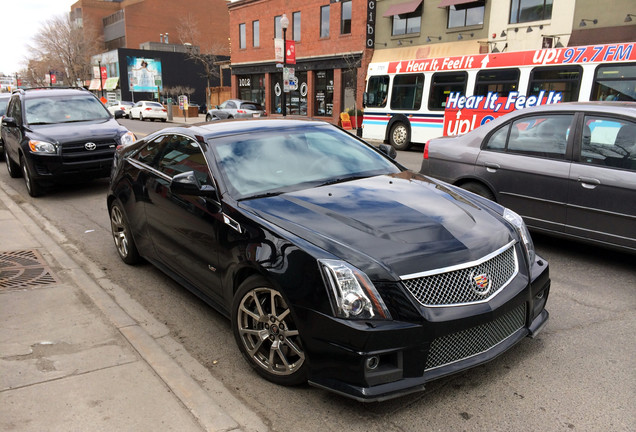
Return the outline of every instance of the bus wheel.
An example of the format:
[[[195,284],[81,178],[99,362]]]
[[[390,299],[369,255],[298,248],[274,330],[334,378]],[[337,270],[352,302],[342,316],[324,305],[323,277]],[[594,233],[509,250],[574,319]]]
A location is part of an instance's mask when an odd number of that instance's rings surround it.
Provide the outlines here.
[[[409,130],[404,123],[400,122],[396,122],[391,128],[390,137],[389,135],[391,145],[397,150],[406,150],[411,146],[410,139],[410,134]]]

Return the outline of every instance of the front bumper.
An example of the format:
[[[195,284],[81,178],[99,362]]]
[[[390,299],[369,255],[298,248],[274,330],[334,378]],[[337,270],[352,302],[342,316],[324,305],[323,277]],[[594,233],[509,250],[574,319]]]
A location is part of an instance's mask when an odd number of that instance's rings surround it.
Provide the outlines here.
[[[43,154],[29,153],[25,159],[34,178],[39,181],[48,181],[53,182],[67,178],[74,177],[90,178],[101,177],[107,177],[110,173],[113,161],[115,146],[99,151],[77,153],[72,155],[63,152],[63,155],[55,154]]]
[[[544,309],[549,294],[550,282],[547,262],[541,260],[541,265],[535,264],[532,270],[533,277],[529,284],[526,277],[523,286],[513,287],[514,295],[504,291],[487,303],[456,307],[437,308],[423,311],[420,322],[388,321],[371,321],[365,322],[342,320],[317,313],[308,309],[301,311],[306,336],[303,340],[310,364],[310,384],[361,401],[380,401],[423,390],[425,383],[490,361],[514,346],[527,336],[536,336],[546,323],[550,314]]]

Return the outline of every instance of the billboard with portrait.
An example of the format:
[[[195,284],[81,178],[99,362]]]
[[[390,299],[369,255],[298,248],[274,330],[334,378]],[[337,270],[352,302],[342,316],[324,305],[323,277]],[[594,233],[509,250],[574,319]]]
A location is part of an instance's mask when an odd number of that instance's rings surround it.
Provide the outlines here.
[[[140,57],[135,57],[127,56],[127,66],[130,90],[134,92],[157,92],[157,90],[162,91],[162,75],[161,60],[157,59]]]

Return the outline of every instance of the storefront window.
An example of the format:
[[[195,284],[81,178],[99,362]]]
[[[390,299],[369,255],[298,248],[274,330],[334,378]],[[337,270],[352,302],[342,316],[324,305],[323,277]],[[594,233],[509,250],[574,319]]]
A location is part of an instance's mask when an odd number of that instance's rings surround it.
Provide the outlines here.
[[[307,110],[307,91],[308,87],[307,82],[307,72],[300,72],[296,71],[295,74],[298,84],[298,88],[294,90],[290,90],[286,95],[287,115],[299,115],[304,116],[308,115]],[[283,86],[282,77],[282,73],[278,73],[271,76],[271,83],[272,87],[271,91],[272,105],[273,112],[277,114],[282,114],[281,106],[282,102],[282,92]]]
[[[240,99],[252,101],[264,105],[265,103],[265,78],[264,74],[256,74],[252,75],[244,75],[238,76],[239,96]]]
[[[333,101],[334,79],[334,74],[333,70],[325,70],[323,71],[315,71],[315,78],[314,101],[315,112],[314,115],[321,116],[332,116],[333,112]]]

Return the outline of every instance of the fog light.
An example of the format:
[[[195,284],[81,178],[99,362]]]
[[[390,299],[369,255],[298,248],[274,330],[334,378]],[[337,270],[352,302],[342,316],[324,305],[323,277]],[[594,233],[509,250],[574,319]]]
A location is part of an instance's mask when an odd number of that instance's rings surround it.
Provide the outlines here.
[[[366,367],[368,370],[372,370],[376,369],[379,365],[380,364],[380,360],[379,357],[375,356],[371,356],[373,357],[369,357],[366,361]]]

